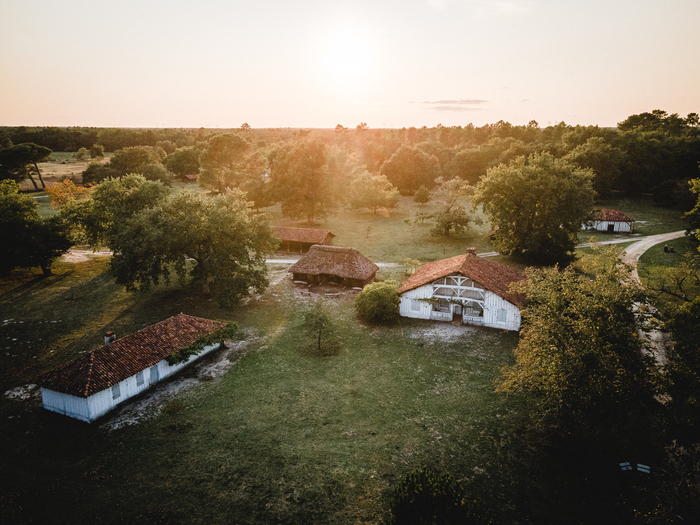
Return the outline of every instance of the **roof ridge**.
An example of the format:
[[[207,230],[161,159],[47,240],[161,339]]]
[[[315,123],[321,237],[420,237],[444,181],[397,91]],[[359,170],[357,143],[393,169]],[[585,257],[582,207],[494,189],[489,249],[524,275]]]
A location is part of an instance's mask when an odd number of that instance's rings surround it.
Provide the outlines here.
[[[95,351],[91,351],[89,355],[90,357],[87,372],[87,376],[84,393],[87,398],[92,378],[93,363],[94,364]]]

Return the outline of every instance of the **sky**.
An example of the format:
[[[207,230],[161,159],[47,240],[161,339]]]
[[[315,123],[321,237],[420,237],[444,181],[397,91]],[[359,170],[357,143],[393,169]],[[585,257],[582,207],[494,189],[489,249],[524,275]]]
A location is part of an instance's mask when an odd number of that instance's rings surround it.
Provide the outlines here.
[[[371,128],[483,125],[503,120],[519,126],[535,120],[541,127],[558,123],[613,126],[632,114],[660,109],[683,116],[700,110],[700,0],[277,0],[136,0],[0,0],[0,126],[192,127],[231,128],[247,123],[253,127],[333,128],[338,124],[351,128],[364,121]]]

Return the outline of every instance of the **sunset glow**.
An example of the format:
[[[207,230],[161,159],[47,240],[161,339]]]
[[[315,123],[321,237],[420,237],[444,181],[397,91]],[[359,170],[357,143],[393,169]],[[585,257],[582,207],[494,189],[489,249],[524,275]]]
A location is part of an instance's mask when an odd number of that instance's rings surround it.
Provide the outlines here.
[[[254,127],[330,127],[367,122],[370,127],[480,125],[505,120],[518,125],[526,122],[613,125],[632,114],[660,108],[684,116],[699,109],[700,66],[695,56],[700,48],[700,34],[694,27],[700,17],[700,2],[684,0],[633,0],[570,2],[543,0],[445,0],[332,3],[324,2],[188,2],[117,0],[107,3],[89,3],[82,0],[4,0],[0,5],[0,125],[114,126],[139,127],[236,127],[246,121]]]

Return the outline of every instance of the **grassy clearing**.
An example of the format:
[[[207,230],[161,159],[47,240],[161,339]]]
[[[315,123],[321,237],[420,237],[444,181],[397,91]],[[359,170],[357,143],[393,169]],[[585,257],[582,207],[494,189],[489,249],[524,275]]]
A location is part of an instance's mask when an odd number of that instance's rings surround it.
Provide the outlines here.
[[[334,240],[335,246],[350,246],[357,249],[371,260],[382,262],[401,262],[407,258],[419,259],[422,263],[465,253],[466,247],[475,246],[478,253],[494,251],[487,235],[489,228],[485,217],[480,211],[475,214],[484,220],[484,225],[474,226],[464,235],[446,237],[429,235],[434,224],[430,222],[408,224],[404,221],[420,213],[431,213],[437,206],[431,202],[422,206],[414,202],[412,197],[402,197],[397,207],[391,210],[381,210],[374,214],[370,211],[353,211],[342,209],[336,215],[319,221],[311,227],[328,229],[337,236]],[[272,224],[280,226],[310,227],[306,221],[293,221],[282,216],[280,206],[276,205],[265,210],[272,215]]]
[[[31,518],[43,522],[146,521],[211,523],[216,522],[381,522],[386,511],[388,490],[404,472],[428,464],[454,472],[478,494],[487,494],[483,486],[499,475],[499,459],[512,435],[519,406],[493,392],[492,381],[499,367],[509,363],[516,335],[483,329],[460,331],[448,324],[444,335],[431,323],[408,323],[382,328],[359,325],[355,320],[352,295],[332,300],[342,346],[337,357],[310,357],[298,326],[299,310],[310,300],[294,289],[283,267],[272,270],[273,285],[266,294],[225,313],[188,293],[156,290],[144,295],[129,295],[114,288],[104,273],[105,259],[94,259],[41,282],[32,281],[3,293],[3,311],[13,313],[14,323],[3,325],[3,334],[35,339],[13,344],[11,356],[3,356],[5,389],[99,344],[104,329],[116,327],[123,334],[180,310],[174,303],[181,302],[189,314],[236,319],[250,333],[267,336],[264,347],[250,348],[224,377],[183,392],[167,406],[171,408],[135,426],[111,432],[44,411],[37,401],[0,401],[1,438],[13,445],[13,454],[2,458],[3,482],[2,510],[17,523]],[[80,289],[72,300],[71,284]],[[64,501],[81,502],[66,508]]]
[[[688,254],[698,256],[698,246],[697,242],[687,237],[677,239],[656,245],[645,252],[641,257],[638,264],[638,271],[642,283],[653,290],[659,290],[662,285],[673,290],[673,270],[686,260],[684,256]],[[685,302],[682,298],[666,293],[659,293],[658,300],[660,306],[676,305]],[[700,286],[689,277],[683,285],[687,297],[690,301],[700,293]],[[672,247],[676,253],[664,253],[664,246]]]
[[[194,287],[156,287],[146,294],[128,294],[107,275],[108,258],[92,256],[83,263],[56,262],[53,278],[41,279],[38,272],[18,272],[0,284],[0,380],[3,391],[29,383],[38,374],[101,345],[104,330],[126,334],[180,312],[216,319],[236,320],[243,329],[242,337],[256,338],[225,375],[178,393],[136,425],[112,431],[44,411],[36,397],[21,402],[0,397],[0,438],[13,452],[0,456],[0,519],[6,523],[349,523],[381,523],[387,514],[389,492],[408,470],[426,465],[449,471],[494,510],[499,523],[541,523],[622,522],[626,512],[617,476],[624,444],[611,443],[594,451],[568,444],[532,442],[522,423],[526,410],[519,400],[494,394],[493,384],[500,367],[510,363],[518,335],[486,329],[461,330],[443,324],[406,320],[395,326],[366,326],[355,321],[351,295],[327,301],[337,320],[341,349],[336,357],[312,357],[298,327],[300,309],[310,301],[291,284],[284,265],[271,265],[271,289],[235,308],[224,310]],[[320,224],[338,235],[336,245],[352,245],[375,261],[399,262],[408,256],[426,261],[463,253],[465,245],[491,252],[483,225],[462,238],[431,238],[428,225],[408,225],[402,220],[422,208],[406,198],[389,216],[347,211]],[[404,279],[403,268],[382,268],[380,278]],[[277,208],[271,208],[275,224],[306,225],[282,219]]]

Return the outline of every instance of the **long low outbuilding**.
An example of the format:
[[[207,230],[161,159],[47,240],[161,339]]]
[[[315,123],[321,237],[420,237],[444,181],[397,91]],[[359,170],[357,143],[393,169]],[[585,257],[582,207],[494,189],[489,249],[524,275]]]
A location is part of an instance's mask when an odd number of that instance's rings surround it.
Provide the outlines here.
[[[354,248],[319,245],[313,245],[308,252],[288,270],[293,276],[294,281],[299,281],[312,284],[334,283],[349,287],[361,288],[374,281],[379,267]]]
[[[186,361],[171,365],[167,359],[170,355],[183,349],[203,336],[209,335],[225,327],[225,323],[191,316],[181,313],[129,335],[112,341],[110,337],[106,337],[104,346],[39,376],[37,383],[41,388],[43,407],[49,410],[88,422],[94,421],[127,400],[182,369],[193,361],[218,348],[220,343],[204,346],[198,354],[190,356]]]
[[[510,285],[525,278],[524,274],[515,268],[483,259],[477,256],[474,248],[469,248],[466,254],[421,265],[399,288],[400,316],[441,321],[457,321],[467,324],[480,325],[508,330],[519,330],[521,321],[520,309],[525,305],[525,296],[510,291]]]

